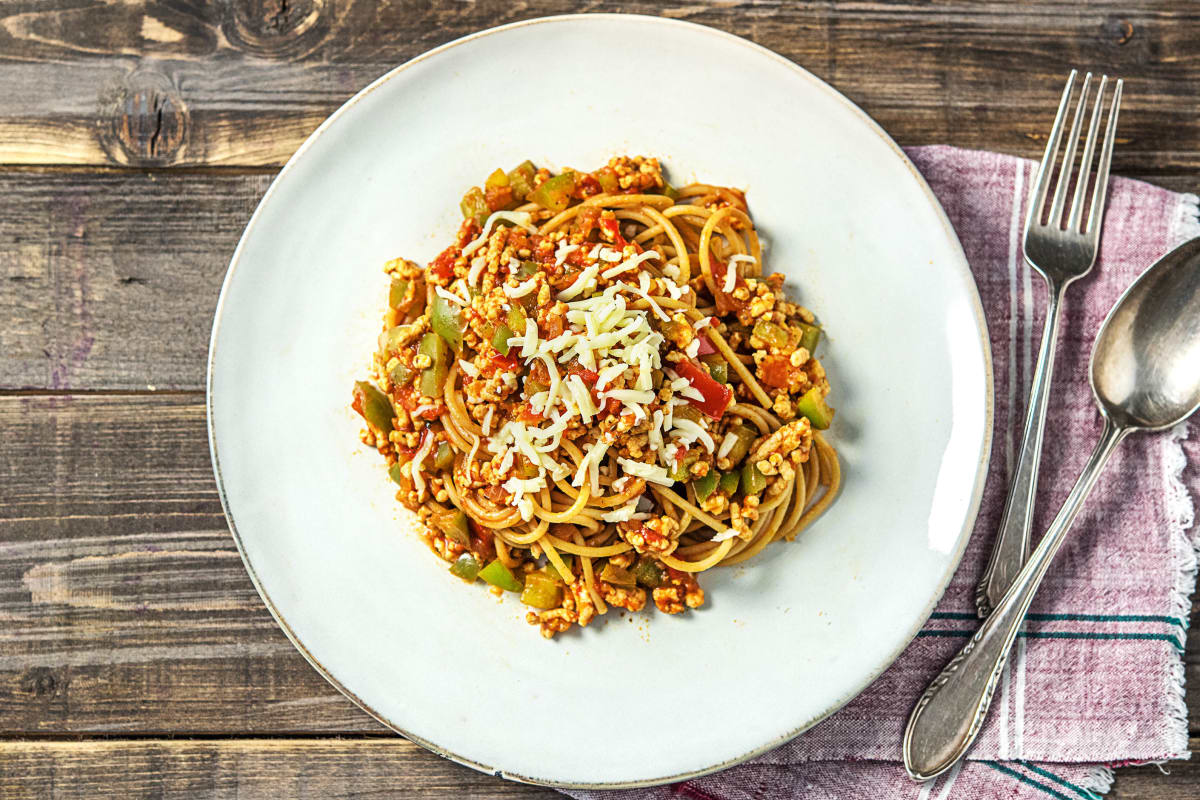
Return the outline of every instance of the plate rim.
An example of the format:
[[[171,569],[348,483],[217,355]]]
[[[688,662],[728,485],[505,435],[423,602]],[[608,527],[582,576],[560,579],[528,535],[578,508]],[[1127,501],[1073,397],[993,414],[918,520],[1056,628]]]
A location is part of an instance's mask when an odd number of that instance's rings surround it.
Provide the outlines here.
[[[990,339],[978,287],[959,239],[941,203],[906,153],[874,119],[836,88],[793,61],[760,44],[730,32],[690,21],[639,14],[605,12],[553,15],[521,20],[469,33],[424,52],[384,73],[345,101],[312,132],[280,169],[256,206],[231,257],[214,312],[206,365],[205,396],[206,423],[212,466],[223,513],[245,569],[272,618],[303,657],[331,685],[382,725],[437,755],[481,772],[516,782],[554,788],[607,790],[649,787],[693,779],[735,766],[785,744],[837,712],[874,682],[912,642],[944,594],[960,564],[978,516],[991,457],[994,429],[994,374]],[[958,257],[953,267],[967,282],[978,339],[982,347],[985,403],[980,451],[970,503],[954,549],[932,597],[896,649],[856,687],[821,714],[743,754],[706,767],[672,775],[631,781],[559,782],[508,771],[465,757],[408,731],[384,717],[340,681],[309,651],[271,599],[249,558],[228,501],[218,453],[213,414],[214,365],[227,291],[257,221],[286,175],[332,124],[376,89],[405,70],[452,49],[489,36],[533,25],[586,21],[594,19],[683,28],[743,46],[784,66],[818,90],[834,97],[883,141],[907,168],[930,203]]]

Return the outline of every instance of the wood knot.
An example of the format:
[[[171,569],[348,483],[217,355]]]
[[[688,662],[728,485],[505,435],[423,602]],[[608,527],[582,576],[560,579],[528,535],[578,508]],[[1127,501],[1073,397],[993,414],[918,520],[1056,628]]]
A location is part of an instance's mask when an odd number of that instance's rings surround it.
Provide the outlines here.
[[[45,667],[34,667],[22,674],[20,680],[21,692],[36,698],[45,698],[52,697],[58,690],[59,684],[52,671]]]
[[[1134,28],[1131,22],[1126,19],[1118,19],[1108,18],[1104,24],[1104,30],[1106,37],[1112,39],[1119,47],[1126,44],[1134,37]]]
[[[261,57],[277,59],[290,59],[302,57],[312,52],[324,41],[330,32],[330,3],[325,0],[230,0],[221,27],[231,45],[244,51]]]
[[[189,125],[189,114],[178,89],[167,75],[152,69],[137,69],[111,87],[101,98],[102,114],[101,143],[110,158],[120,164],[136,166],[158,166],[171,164],[179,160],[186,141]]]

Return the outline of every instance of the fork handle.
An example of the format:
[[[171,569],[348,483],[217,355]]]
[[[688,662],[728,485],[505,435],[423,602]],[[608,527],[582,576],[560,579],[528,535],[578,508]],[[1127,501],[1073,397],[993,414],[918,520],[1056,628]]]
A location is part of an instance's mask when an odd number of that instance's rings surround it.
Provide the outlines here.
[[[1051,386],[1060,318],[1060,311],[1065,285],[1048,279],[1048,298],[1047,311],[1036,368],[1033,377],[1022,440],[1007,499],[999,525],[990,560],[977,588],[975,599],[978,617],[986,618],[1005,594],[1028,557],[1045,422]]]

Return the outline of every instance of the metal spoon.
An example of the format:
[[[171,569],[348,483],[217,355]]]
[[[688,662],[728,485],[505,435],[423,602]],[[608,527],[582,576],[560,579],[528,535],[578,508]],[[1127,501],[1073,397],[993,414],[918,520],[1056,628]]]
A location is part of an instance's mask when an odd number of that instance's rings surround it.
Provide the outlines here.
[[[992,614],[924,692],[909,720],[903,743],[903,757],[908,774],[916,780],[929,780],[951,767],[965,754],[981,727],[1012,644],[1041,581],[1111,453],[1127,434],[1134,431],[1160,431],[1184,421],[1200,407],[1200,239],[1194,239],[1173,250],[1148,269],[1127,289],[1102,324],[1093,347],[1090,382],[1105,422],[1099,442],[1050,528]]]

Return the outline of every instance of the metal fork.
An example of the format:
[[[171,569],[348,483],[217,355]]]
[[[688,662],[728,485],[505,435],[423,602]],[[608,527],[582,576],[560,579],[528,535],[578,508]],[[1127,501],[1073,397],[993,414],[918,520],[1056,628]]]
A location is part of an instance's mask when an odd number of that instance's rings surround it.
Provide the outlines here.
[[[1070,208],[1064,209],[1074,167],[1074,158],[1093,76],[1089,71],[1083,81],[1061,164],[1056,176],[1055,166],[1077,74],[1073,69],[1067,81],[1028,205],[1023,244],[1024,259],[1046,280],[1048,292],[1047,313],[1029,400],[1021,446],[991,558],[975,594],[979,618],[986,617],[1000,601],[1029,556],[1031,529],[1047,405],[1051,386],[1062,299],[1070,283],[1090,272],[1097,255],[1123,80],[1116,80],[1090,204],[1086,198],[1108,76],[1102,76],[1096,96]]]

